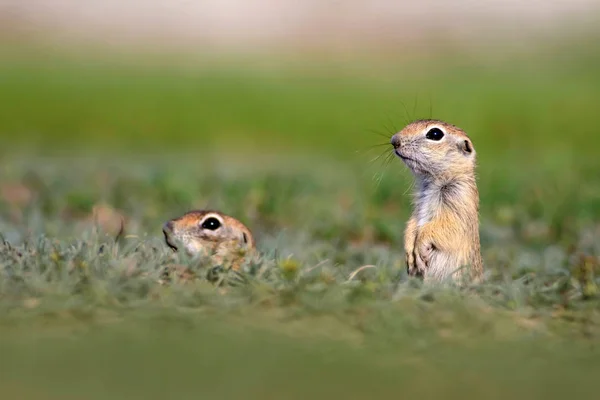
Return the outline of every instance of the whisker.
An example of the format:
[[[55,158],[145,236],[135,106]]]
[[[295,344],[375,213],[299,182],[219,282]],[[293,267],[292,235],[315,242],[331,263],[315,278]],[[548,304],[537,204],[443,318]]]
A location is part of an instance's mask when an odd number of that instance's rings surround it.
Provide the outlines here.
[[[380,144],[375,144],[371,146],[366,147],[364,150],[365,152],[368,151],[374,150],[383,146],[388,146],[389,148],[390,144],[388,143],[378,143]]]
[[[416,114],[417,107],[418,103],[418,92],[417,92],[415,100],[413,107],[413,119]]]
[[[395,125],[392,119],[388,114],[387,116],[389,124],[390,123],[394,133],[398,132],[398,130]]]
[[[415,180],[413,179],[410,183],[407,189],[403,194],[403,196],[407,195],[408,192],[412,190],[415,184]]]
[[[383,146],[390,146],[390,143],[388,142],[383,142],[385,143],[381,143],[368,146],[367,148],[373,148]]]
[[[431,92],[429,94],[429,100],[430,104],[429,111],[429,119],[432,119],[433,117],[433,108]]]
[[[367,132],[373,133],[373,134],[381,136],[389,139],[390,135],[382,132],[371,129],[367,129]]]
[[[386,158],[385,159],[386,161],[393,158],[395,156],[395,152],[394,151],[390,151]]]
[[[384,165],[385,167],[389,166],[394,159],[395,158],[395,154],[393,152],[389,152],[391,153],[384,159]]]
[[[374,177],[375,183],[376,181],[375,189],[378,189],[383,179],[385,173],[385,169],[378,174],[380,175],[375,174]]]
[[[371,160],[370,163],[372,163],[378,160],[388,152],[386,149],[385,151],[384,151],[379,155]],[[386,157],[387,159],[387,156]]]
[[[407,108],[404,102],[402,101],[400,101],[401,106],[402,105],[404,111],[405,117],[405,121],[404,119],[405,125],[406,125],[410,123],[411,119],[408,112]]]
[[[386,169],[391,163],[395,157],[395,153],[391,152],[389,156],[384,161]],[[408,192],[412,190],[415,184],[415,180],[414,179],[410,181],[409,185],[402,195],[405,196]],[[398,174],[402,173],[400,169],[397,170]],[[404,163],[400,163],[402,164],[406,167],[407,167]]]
[[[380,147],[385,146],[390,146],[390,143],[388,142],[384,142],[386,143],[381,143],[368,146],[367,146],[364,148],[355,150],[355,153],[361,155]]]
[[[385,157],[382,162],[382,169],[374,174],[373,179],[377,182],[376,189],[380,186],[379,185],[383,179],[384,173],[385,175],[385,170],[388,164],[388,160],[390,159],[390,156],[394,156],[392,152],[387,153],[385,152],[381,154],[380,154],[375,161],[385,155]]]
[[[395,157],[395,156],[394,152],[390,152],[384,159],[382,163],[382,169],[377,180],[376,190],[377,189],[378,189],[389,166]]]
[[[387,124],[384,124],[383,127],[385,128],[389,135],[391,135],[395,133],[396,132],[391,129],[393,129],[393,125],[390,129]]]
[[[392,158],[393,160],[393,154],[388,154],[384,159],[382,162],[382,170],[383,168],[384,172],[391,163]]]

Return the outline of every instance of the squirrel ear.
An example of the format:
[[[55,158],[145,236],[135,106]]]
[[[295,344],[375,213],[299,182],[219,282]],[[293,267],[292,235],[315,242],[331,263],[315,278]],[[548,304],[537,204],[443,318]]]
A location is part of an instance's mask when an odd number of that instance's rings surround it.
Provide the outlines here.
[[[473,148],[469,140],[463,140],[459,145],[460,148],[464,153],[469,154],[473,152]]]

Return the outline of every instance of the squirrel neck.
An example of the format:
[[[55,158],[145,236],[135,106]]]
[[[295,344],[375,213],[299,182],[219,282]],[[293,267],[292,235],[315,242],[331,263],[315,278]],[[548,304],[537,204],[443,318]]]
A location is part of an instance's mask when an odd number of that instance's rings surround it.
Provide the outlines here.
[[[429,175],[421,175],[416,177],[417,181],[419,184],[419,190],[436,191],[443,191],[448,188],[453,187],[476,188],[476,182],[474,173],[460,173],[462,174],[450,175],[441,175],[437,176]]]
[[[420,224],[434,217],[443,209],[448,209],[457,214],[471,213],[470,217],[477,216],[479,204],[479,195],[474,174],[462,174],[454,176],[436,177],[429,175],[417,177],[416,207]]]

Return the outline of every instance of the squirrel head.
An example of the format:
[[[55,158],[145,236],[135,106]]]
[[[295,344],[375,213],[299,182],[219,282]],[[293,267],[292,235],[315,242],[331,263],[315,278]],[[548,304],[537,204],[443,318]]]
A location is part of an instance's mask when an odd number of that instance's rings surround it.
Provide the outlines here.
[[[393,135],[390,141],[394,149],[395,154],[405,163],[416,176],[425,177],[450,177],[468,174],[473,174],[476,162],[476,153],[471,140],[463,130],[451,124],[438,120],[419,120],[409,124],[399,132]]]
[[[236,263],[244,259],[244,255],[255,251],[255,242],[251,232],[246,226],[236,219],[217,211],[209,210],[195,210],[187,213],[180,217],[170,220],[164,224],[163,229],[166,244],[174,250],[184,250],[192,256],[202,254],[211,258],[214,263],[220,264],[227,261]]]

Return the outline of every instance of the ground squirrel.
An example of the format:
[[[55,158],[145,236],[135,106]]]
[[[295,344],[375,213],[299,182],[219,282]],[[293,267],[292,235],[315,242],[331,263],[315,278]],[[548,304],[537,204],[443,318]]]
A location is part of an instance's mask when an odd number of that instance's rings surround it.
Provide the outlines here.
[[[210,257],[214,265],[226,265],[235,271],[240,269],[247,255],[253,254],[256,249],[254,239],[249,229],[237,219],[214,210],[196,210],[188,212],[182,216],[171,220],[164,224],[163,229],[166,244],[174,250],[182,247],[189,255],[203,254]]]
[[[413,212],[407,224],[404,235],[407,268],[409,275],[422,277],[426,281],[440,281],[450,277],[455,281],[469,277],[477,281],[481,279],[483,272],[483,265],[480,249],[479,222],[479,195],[475,177],[476,155],[472,142],[462,129],[439,120],[419,120],[411,123],[392,136],[391,141],[395,153],[409,167],[416,179],[416,187]]]

